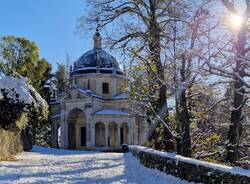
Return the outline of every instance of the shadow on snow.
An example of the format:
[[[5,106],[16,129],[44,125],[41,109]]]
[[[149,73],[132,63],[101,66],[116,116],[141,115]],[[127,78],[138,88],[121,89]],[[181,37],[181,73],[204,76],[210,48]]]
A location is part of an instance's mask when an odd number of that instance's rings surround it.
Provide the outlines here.
[[[76,151],[47,148],[35,147],[31,152],[42,154],[50,155],[55,156],[55,159],[48,162],[43,163],[43,158],[41,158],[41,163],[37,162],[33,164],[27,164],[23,163],[16,165],[3,165],[8,169],[21,169],[27,171],[33,171],[38,168],[47,168],[51,165],[61,169],[63,171],[57,171],[53,170],[49,171],[45,169],[43,170],[38,169],[36,173],[29,172],[31,173],[15,173],[0,175],[0,181],[14,183],[20,181],[20,179],[36,179],[34,183],[44,183],[44,180],[48,178],[52,179],[54,181],[48,182],[47,179],[45,183],[59,183],[67,181],[71,183],[110,183],[114,182],[125,183],[142,183],[146,184],[157,183],[163,183],[163,178],[166,183],[166,180],[166,176],[169,180],[167,182],[169,184],[183,183],[180,180],[172,176],[168,176],[155,170],[148,169],[139,164],[137,160],[129,153],[114,153],[114,158],[99,158],[98,154],[107,154],[105,153],[93,151]],[[104,170],[113,169],[114,172],[118,167],[123,167],[123,172],[119,173],[113,173],[109,176],[104,177],[100,175],[99,178],[96,174],[94,177],[90,176],[84,177],[80,175],[82,175],[91,172],[96,173],[100,173]],[[76,161],[70,161],[70,157],[65,160],[56,160],[56,156],[84,155],[86,154],[90,156],[93,154],[97,154],[97,156],[91,157],[87,157],[83,159],[79,159]],[[95,166],[95,162],[100,164],[100,161],[102,165],[97,167]],[[1,171],[1,165],[0,168]]]

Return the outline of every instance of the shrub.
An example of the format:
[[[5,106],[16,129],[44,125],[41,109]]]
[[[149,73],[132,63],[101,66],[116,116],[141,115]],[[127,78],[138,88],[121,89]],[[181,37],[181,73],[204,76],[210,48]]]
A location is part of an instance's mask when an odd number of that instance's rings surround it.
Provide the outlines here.
[[[16,74],[16,76],[6,76],[0,75],[0,110],[1,108],[0,115],[0,155],[13,155],[21,151],[22,151],[21,132],[26,127],[29,120],[29,113],[36,111],[37,113],[37,117],[41,119],[46,118],[48,114],[48,107],[46,101],[43,99],[41,97],[32,86],[28,83],[28,79],[20,76]]]

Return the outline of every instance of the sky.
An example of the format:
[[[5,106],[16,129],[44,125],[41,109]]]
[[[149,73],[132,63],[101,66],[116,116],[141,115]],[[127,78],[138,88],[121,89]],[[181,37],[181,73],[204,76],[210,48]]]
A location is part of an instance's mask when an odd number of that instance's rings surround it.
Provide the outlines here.
[[[40,52],[40,57],[48,60],[52,65],[54,71],[58,63],[66,64],[66,55],[69,54],[72,63],[86,51],[92,49],[92,34],[88,37],[83,37],[78,33],[76,33],[77,19],[81,16],[87,13],[86,0],[0,0],[0,37],[8,35],[12,35],[20,37],[24,37],[34,42],[38,45]]]

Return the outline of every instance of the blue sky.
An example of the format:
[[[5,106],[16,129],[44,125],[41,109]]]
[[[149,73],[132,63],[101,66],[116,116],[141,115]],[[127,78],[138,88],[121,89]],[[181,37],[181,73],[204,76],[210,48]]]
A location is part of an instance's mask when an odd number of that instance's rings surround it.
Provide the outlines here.
[[[17,36],[24,37],[32,41],[36,42],[40,50],[40,57],[46,58],[53,66],[54,71],[56,67],[56,63],[66,63],[66,54],[68,53],[72,61],[73,61],[86,51],[92,48],[92,40],[91,35],[89,38],[85,37],[83,38],[78,34],[76,32],[77,19],[82,15],[87,12],[86,1],[84,0],[0,0],[0,36],[12,35]]]

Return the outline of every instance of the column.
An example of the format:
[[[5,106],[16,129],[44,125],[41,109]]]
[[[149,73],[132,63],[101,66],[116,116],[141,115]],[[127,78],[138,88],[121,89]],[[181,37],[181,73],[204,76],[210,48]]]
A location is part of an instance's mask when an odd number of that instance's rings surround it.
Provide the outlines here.
[[[120,136],[121,136],[120,133],[120,124],[118,124],[118,144],[116,145],[121,146],[121,144],[120,139],[121,141]]]
[[[62,148],[67,149],[68,147],[68,128],[66,118],[67,118],[66,115],[65,105],[64,104],[60,104],[61,111],[60,114],[60,118],[61,134]]]
[[[91,114],[90,108],[84,108],[84,105],[81,109],[85,114],[85,120],[84,124],[86,127],[86,147],[91,146],[92,146],[92,141],[93,143],[92,138],[92,119],[90,114]]]
[[[96,146],[95,143],[95,124],[93,124],[95,123],[91,124],[92,135],[91,136],[91,142],[92,144],[90,145],[95,147]]]
[[[109,138],[108,131],[108,125],[109,124],[105,123],[105,139],[106,147],[108,147],[108,136]]]

